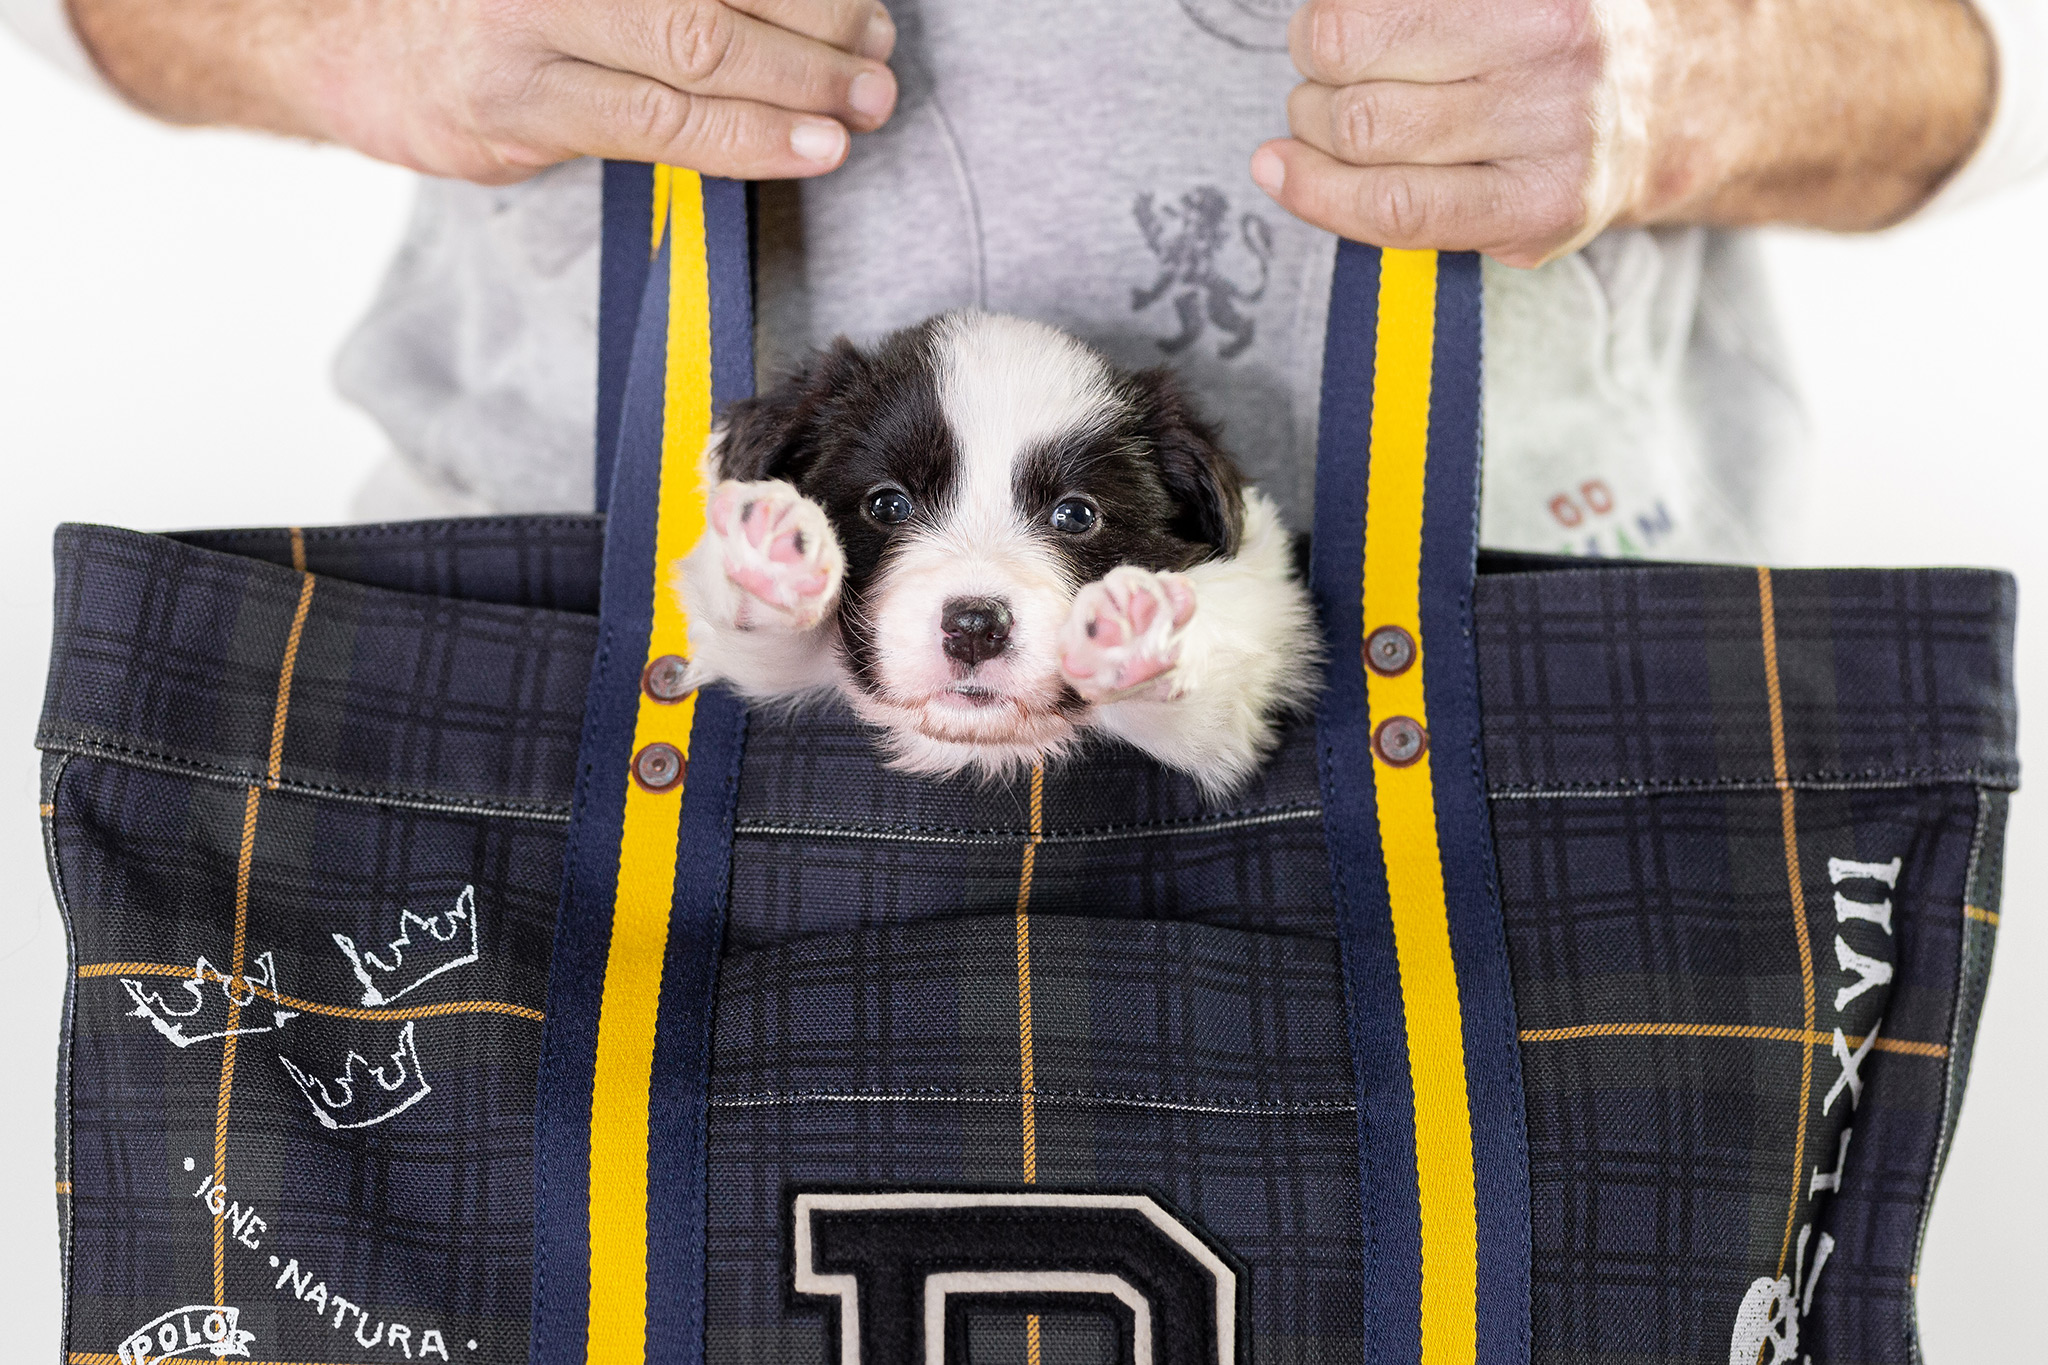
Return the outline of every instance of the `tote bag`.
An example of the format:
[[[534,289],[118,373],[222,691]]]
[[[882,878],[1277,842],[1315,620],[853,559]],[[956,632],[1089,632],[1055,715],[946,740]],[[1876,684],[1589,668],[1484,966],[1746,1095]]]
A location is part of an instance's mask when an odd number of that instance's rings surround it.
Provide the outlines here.
[[[157,535],[75,525],[58,531],[56,639],[42,724],[42,821],[72,951],[57,1104],[68,1362],[933,1362],[1910,1362],[1915,1255],[1960,1101],[1996,928],[2004,810],[2015,781],[2009,578],[1973,571],[1807,571],[1560,561],[1476,553],[1481,297],[1476,258],[1339,248],[1327,345],[1312,576],[1331,662],[1322,699],[1247,789],[1219,805],[1131,750],[1108,746],[1006,785],[914,778],[879,767],[872,735],[838,708],[751,715],[726,692],[674,695],[686,628],[665,577],[702,522],[698,456],[717,407],[752,386],[745,188],[678,170],[608,167],[600,426],[610,514]]]

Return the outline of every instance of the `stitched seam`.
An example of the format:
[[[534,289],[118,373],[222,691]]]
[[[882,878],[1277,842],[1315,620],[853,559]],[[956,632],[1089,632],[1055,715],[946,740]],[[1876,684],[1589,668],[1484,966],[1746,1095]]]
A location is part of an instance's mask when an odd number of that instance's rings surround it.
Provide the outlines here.
[[[1655,577],[1683,573],[1709,575],[1744,572],[1739,566],[1683,561],[1616,561],[1609,561],[1597,567],[1560,566],[1485,572],[1481,576],[1490,581],[1539,578],[1548,581],[1588,577],[1593,575]],[[1869,574],[1939,578],[1974,577],[1988,579],[2010,577],[2005,571],[1962,567],[1918,567],[1907,569],[1872,569],[1812,568],[1775,571],[1782,577]],[[2002,610],[1992,605],[1974,609],[1977,615],[2003,616]],[[1546,556],[1532,553],[1529,557],[1573,561],[1579,556]],[[1525,552],[1484,550],[1487,554],[1521,555]]]
[[[548,517],[514,516],[438,519],[435,524],[449,529],[422,537],[411,523],[356,526],[301,528],[307,543],[321,541],[401,539],[427,543],[451,538],[456,531],[474,529],[529,529],[534,528],[596,530],[602,527],[603,519],[599,514]],[[271,540],[288,533],[288,528],[252,528],[221,531],[200,531],[181,533],[214,542]],[[205,549],[175,535],[167,537],[192,548]]]
[[[567,803],[516,802],[429,792],[353,787],[285,777],[275,789],[298,794],[452,814],[479,814],[566,824],[572,808]],[[38,734],[36,746],[47,752],[91,758],[233,785],[268,782],[267,774],[60,731]],[[1488,787],[1488,799],[1617,798],[1663,794],[1777,789],[1774,779],[1700,779],[1672,778],[1638,782],[1585,781],[1555,785],[1504,783]],[[940,826],[788,825],[740,821],[734,833],[751,837],[831,837],[929,843],[1020,842],[1031,837],[1026,830]],[[1182,833],[1201,833],[1320,818],[1321,805],[1273,806],[1180,821],[1090,827],[1044,834],[1044,843],[1078,843]],[[1809,774],[1789,779],[1795,790],[1868,790],[1957,782],[2011,791],[2018,779],[2011,770],[1926,768]]]
[[[65,1113],[62,1179],[68,1191],[63,1204],[60,1228],[60,1280],[64,1301],[60,1309],[60,1347],[68,1356],[72,1334],[71,1293],[73,1285],[75,1187],[72,1182],[75,1138],[72,1089],[77,957],[75,929],[58,857],[55,808],[61,781],[72,756],[59,755],[49,778],[44,798],[52,813],[44,821],[44,843],[53,893],[65,931],[67,974],[63,1007],[63,1072],[58,1081]]]
[[[761,837],[835,837],[909,842],[980,843],[1036,842],[1042,844],[1089,842],[1174,833],[1198,833],[1318,818],[1321,813],[1320,804],[1269,808],[1261,812],[1201,817],[1187,820],[1132,823],[1032,834],[1028,829],[964,828],[924,825],[884,826],[831,823],[808,825],[740,821],[734,828],[737,834]]]
[[[1651,795],[1665,792],[1774,791],[1780,789],[1775,777],[1685,778],[1681,777],[1623,781],[1593,779],[1552,784],[1524,783],[1499,783],[1488,786],[1489,798],[1506,800],[1561,796],[1614,796]],[[1856,771],[1820,771],[1789,777],[1786,782],[1796,790],[1862,790],[1948,783],[1965,783],[2007,790],[2017,786],[2017,771],[2011,768],[1918,767],[1901,769],[1871,769]]]
[[[512,802],[435,793],[352,787],[287,778],[280,779],[273,787],[267,774],[75,735],[46,732],[38,737],[37,746],[47,752],[90,758],[231,785],[261,785],[270,790],[447,813],[479,813],[564,823],[569,819],[569,804]]]
[[[537,1334],[549,1301],[550,1254],[556,1239],[549,1235],[549,1223],[559,1215],[550,1196],[553,1173],[550,1168],[554,1124],[545,1135],[536,1131],[535,1212],[547,1211],[547,1222],[537,1216],[534,1232],[534,1282],[529,1333],[530,1350],[537,1356],[544,1352]],[[579,867],[577,830],[571,829],[564,852],[563,884],[559,899],[557,936],[575,911],[574,894]],[[612,648],[613,626],[608,622],[601,625],[592,673],[589,696],[603,696]],[[543,1082],[553,1077],[562,1057],[562,1025],[543,1028],[539,1077]],[[596,763],[581,754],[584,746],[579,742],[579,762],[573,800],[586,810]],[[580,1135],[587,1155],[588,1123],[586,1107]],[[554,971],[553,953],[560,948],[559,940],[551,945],[550,974]],[[536,1120],[543,1114],[545,1101],[537,1097]],[[548,1014],[554,1017],[553,1000],[548,999]]]
[[[1912,1283],[1916,1285],[1933,1204],[1952,1135],[1950,1120],[1955,1111],[1953,1097],[1964,1058],[1961,1043],[1964,1020],[1973,986],[1971,940],[1975,932],[1993,932],[1988,925],[1977,931],[1966,916],[1958,930],[1957,963],[1941,1098],[1941,1120],[1936,1136],[1931,1167],[1922,1190],[1911,1269]],[[1980,791],[1961,897],[1966,906],[1977,888],[1991,813],[1984,793]],[[1916,1295],[1907,1295],[1903,1313],[1910,1365],[1919,1365],[1923,1358],[1918,1330]]]
[[[1473,816],[1481,834],[1477,855],[1490,930],[1478,950],[1482,968],[1502,987],[1491,1014],[1496,1039],[1505,1034],[1510,1112],[1505,1118],[1512,1155],[1521,1175],[1522,1197],[1520,1215],[1509,1235],[1517,1239],[1507,1273],[1498,1276],[1500,1283],[1519,1289],[1524,1300],[1514,1319],[1514,1349],[1518,1360],[1530,1359],[1534,1323],[1528,1305],[1533,1278],[1534,1200],[1530,1191],[1530,1150],[1525,1089],[1521,1067],[1519,1023],[1497,866],[1496,844],[1491,825],[1491,792],[1486,781],[1482,686],[1478,673],[1476,629],[1476,559],[1480,535],[1480,475],[1475,475],[1464,544],[1473,557],[1458,596],[1459,651],[1457,685],[1473,727],[1468,737],[1468,793],[1477,793]],[[1483,463],[1483,431],[1476,436],[1481,448],[1477,453]],[[1484,330],[1481,326],[1479,342],[1483,365]],[[1475,1171],[1474,1196],[1479,1197]]]
[[[1364,1087],[1359,1077],[1360,1060],[1356,1044],[1359,1002],[1356,997],[1354,970],[1356,966],[1344,934],[1344,921],[1351,895],[1346,868],[1326,834],[1325,845],[1330,874],[1345,1005],[1346,1034],[1345,1045],[1352,1054],[1354,1090],[1362,1100]],[[1368,1279],[1380,1262],[1379,1222],[1369,1204],[1361,1203],[1360,1211],[1363,1269]],[[1357,1168],[1362,1184],[1372,1165],[1370,1155],[1375,1134],[1369,1112],[1356,1100],[1351,1105],[1358,1145]],[[1335,742],[1327,740],[1319,719],[1317,727],[1318,773],[1320,789],[1326,793],[1334,790],[1337,754]],[[1363,1321],[1368,1341],[1374,1328],[1375,1304],[1369,1294],[1363,1301]]]

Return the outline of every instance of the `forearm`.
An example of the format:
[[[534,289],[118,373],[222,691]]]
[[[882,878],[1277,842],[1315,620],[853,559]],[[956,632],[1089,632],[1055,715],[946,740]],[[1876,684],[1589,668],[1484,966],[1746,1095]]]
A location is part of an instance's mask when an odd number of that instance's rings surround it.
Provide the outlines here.
[[[1647,166],[1623,221],[1636,223],[1791,224],[1838,230],[1873,229],[1897,222],[1922,205],[1977,146],[1991,115],[1996,77],[1994,52],[1975,10],[1966,0],[1650,0],[1650,22],[1668,27],[1648,107]]]
[[[71,15],[80,37],[110,84],[139,109],[159,119],[180,124],[227,124],[307,137],[328,136],[292,75],[308,44],[311,15],[325,10],[337,18],[353,6],[343,3],[300,12],[301,0],[70,0]]]

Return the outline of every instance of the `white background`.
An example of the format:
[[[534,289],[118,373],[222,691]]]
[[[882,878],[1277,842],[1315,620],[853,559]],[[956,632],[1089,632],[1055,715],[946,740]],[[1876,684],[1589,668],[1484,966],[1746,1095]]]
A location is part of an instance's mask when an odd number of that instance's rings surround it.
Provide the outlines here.
[[[0,898],[0,1169],[9,1173],[0,1215],[0,1316],[10,1359],[47,1360],[56,1350],[58,1288],[51,1172],[53,1064],[65,952],[39,849],[34,731],[48,638],[50,529],[62,519],[145,527],[334,523],[382,450],[377,430],[328,391],[328,357],[372,290],[408,209],[409,177],[345,153],[232,134],[163,130],[68,82],[0,35]],[[1817,451],[1792,564],[1967,563],[2008,567],[2021,576],[2022,752],[2031,776],[2048,776],[2048,640],[2028,589],[2047,582],[2048,340],[2048,183],[1980,207],[1872,239],[1775,238],[1771,259],[1814,420]],[[1933,1365],[2041,1360],[2039,1241],[2048,1224],[2043,1067],[2026,1018],[2040,1020],[2048,925],[2035,918],[2048,800],[2027,792],[2015,801],[1997,962],[1962,1124],[1926,1247],[1920,1294],[1926,1352]]]

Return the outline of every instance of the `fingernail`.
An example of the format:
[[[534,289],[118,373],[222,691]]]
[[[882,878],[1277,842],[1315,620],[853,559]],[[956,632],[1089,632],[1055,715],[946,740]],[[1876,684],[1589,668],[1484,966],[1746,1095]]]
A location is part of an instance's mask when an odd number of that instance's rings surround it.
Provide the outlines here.
[[[844,153],[847,143],[847,133],[839,123],[832,120],[817,119],[801,121],[794,126],[790,135],[790,146],[793,153],[806,161],[828,164],[836,162]]]
[[[892,110],[896,97],[896,88],[893,76],[885,70],[862,72],[851,81],[848,98],[849,106],[860,114],[878,121],[884,119]]]
[[[878,5],[871,17],[856,50],[859,55],[874,60],[886,60],[893,50],[897,32],[892,18],[885,9]]]
[[[1250,165],[1250,173],[1256,184],[1269,195],[1277,197],[1282,192],[1285,176],[1285,165],[1281,157],[1269,148],[1261,148],[1255,153]]]

